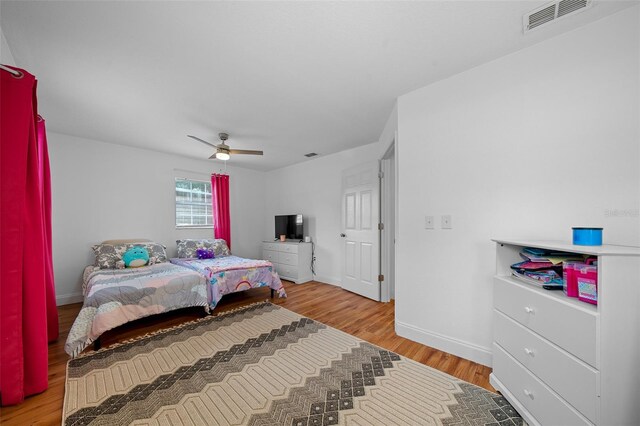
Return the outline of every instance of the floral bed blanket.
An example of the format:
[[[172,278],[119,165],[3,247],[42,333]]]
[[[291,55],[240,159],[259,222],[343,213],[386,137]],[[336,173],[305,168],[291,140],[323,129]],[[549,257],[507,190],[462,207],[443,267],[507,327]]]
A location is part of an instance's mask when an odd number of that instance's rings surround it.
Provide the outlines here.
[[[128,322],[151,315],[182,308],[202,306],[208,312],[208,287],[206,278],[190,269],[168,263],[161,263],[148,266],[129,269],[101,269],[87,272],[84,304],[69,333],[64,350],[74,358],[103,333]]]
[[[273,270],[273,266],[270,261],[249,259],[231,255],[210,259],[174,258],[169,260],[174,264],[194,270],[206,277],[210,284],[209,301],[210,308],[214,309],[223,295],[259,287],[269,287],[277,293],[279,297],[286,297],[286,293],[278,274]]]

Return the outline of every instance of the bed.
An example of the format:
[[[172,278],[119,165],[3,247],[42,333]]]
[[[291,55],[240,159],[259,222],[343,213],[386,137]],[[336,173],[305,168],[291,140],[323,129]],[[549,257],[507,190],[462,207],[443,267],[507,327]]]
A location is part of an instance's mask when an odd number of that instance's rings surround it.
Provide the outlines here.
[[[286,297],[286,293],[278,274],[273,270],[273,266],[269,261],[248,259],[232,255],[224,255],[210,259],[184,258],[170,258],[171,263],[197,272],[207,279],[209,286],[209,307],[213,310],[224,295],[259,287],[269,287],[273,298],[275,293],[280,297]]]
[[[93,248],[100,247],[100,260],[117,259],[120,251],[132,245],[147,245],[154,256],[154,264],[136,268],[118,269],[109,265],[99,264],[99,253],[96,252],[96,265],[86,267],[83,278],[84,304],[69,333],[64,350],[72,357],[76,356],[105,332],[131,321],[156,314],[189,307],[202,307],[205,313],[209,312],[208,282],[203,275],[193,270],[168,262],[162,246],[146,241],[116,240],[102,243]]]
[[[71,357],[75,357],[94,341],[99,349],[100,336],[105,332],[131,321],[156,314],[189,307],[202,307],[205,314],[216,307],[223,295],[259,287],[270,287],[272,298],[276,292],[279,297],[287,297],[281,281],[270,261],[247,259],[231,255],[224,240],[178,240],[178,258],[169,260],[162,245],[143,239],[129,240],[108,240],[92,247],[96,256],[95,264],[85,268],[83,275],[83,286],[84,304],[69,333],[64,349]],[[144,247],[149,255],[148,265],[134,268],[124,268],[123,263],[126,252],[135,247]],[[195,257],[198,249],[210,250],[215,259],[199,259]]]

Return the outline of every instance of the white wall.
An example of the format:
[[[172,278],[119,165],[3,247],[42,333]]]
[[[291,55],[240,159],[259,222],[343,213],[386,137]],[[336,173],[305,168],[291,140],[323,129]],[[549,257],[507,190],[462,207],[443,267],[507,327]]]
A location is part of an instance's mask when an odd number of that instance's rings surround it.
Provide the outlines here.
[[[315,280],[340,286],[341,276],[341,261],[340,257],[342,240],[339,235],[342,231],[341,212],[342,171],[346,169],[378,158],[377,142],[272,171],[267,173],[267,196],[264,229],[264,238],[270,240],[274,238],[274,216],[281,214],[303,214],[305,221],[305,235],[309,235],[315,243],[316,269]]]
[[[603,226],[605,243],[640,245],[640,206],[639,93],[639,13],[638,6],[400,97],[398,101],[399,175],[399,220],[396,283],[396,330],[400,335],[488,365],[491,361],[492,276],[495,268],[495,248],[491,237],[570,240],[571,226]],[[436,229],[441,214],[453,214],[453,230],[424,230],[424,215],[436,215]],[[618,211],[608,216],[606,211]]]
[[[53,243],[56,290],[59,305],[81,301],[81,276],[84,266],[94,262],[91,245],[107,239],[132,238],[147,238],[165,244],[169,255],[175,256],[175,240],[181,238],[212,238],[212,229],[179,230],[175,228],[174,179],[180,177],[208,180],[212,172],[224,171],[220,163],[183,157],[48,132],[48,138],[52,175]],[[229,166],[227,171],[230,176],[230,208],[232,228],[232,253],[245,257],[256,258],[260,256],[260,242],[264,233],[264,173]]]
[[[16,64],[3,32],[0,27],[0,63],[7,65],[15,66]]]
[[[397,103],[395,103],[391,113],[381,133],[375,149],[377,153],[378,158],[382,158],[385,154],[391,145],[394,141],[397,135],[398,125],[398,107]],[[395,153],[398,150],[398,146],[395,146]]]
[[[305,218],[305,235],[311,236],[315,244],[316,268],[315,280],[341,286],[341,262],[342,239],[338,236],[342,232],[341,213],[342,171],[360,164],[382,158],[395,137],[397,126],[397,108],[395,104],[378,141],[370,144],[326,156],[322,156],[299,164],[267,172],[267,194],[264,239],[269,240],[274,239],[274,216],[281,214],[303,214]]]

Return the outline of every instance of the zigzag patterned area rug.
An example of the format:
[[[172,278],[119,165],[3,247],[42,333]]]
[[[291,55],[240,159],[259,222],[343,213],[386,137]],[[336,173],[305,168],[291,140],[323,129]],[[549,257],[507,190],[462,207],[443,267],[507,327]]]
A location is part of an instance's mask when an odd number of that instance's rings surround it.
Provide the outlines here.
[[[391,352],[275,305],[264,302],[162,331],[73,359],[68,362],[63,417],[64,425],[285,425],[300,426],[323,425],[523,425],[523,420],[503,397]]]

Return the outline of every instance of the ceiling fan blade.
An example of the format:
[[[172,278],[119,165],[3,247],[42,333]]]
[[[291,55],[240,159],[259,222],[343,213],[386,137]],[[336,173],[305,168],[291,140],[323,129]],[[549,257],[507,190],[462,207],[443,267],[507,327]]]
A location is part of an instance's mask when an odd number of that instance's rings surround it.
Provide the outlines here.
[[[230,149],[229,152],[231,154],[240,154],[259,155],[263,155],[263,151],[257,150],[244,150]]]
[[[216,159],[216,154],[214,153],[213,155],[208,158],[210,159]]]
[[[210,143],[204,140],[197,137],[190,135],[186,135],[191,138],[207,145],[211,147],[217,148],[216,147],[216,145]]]

